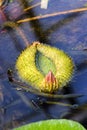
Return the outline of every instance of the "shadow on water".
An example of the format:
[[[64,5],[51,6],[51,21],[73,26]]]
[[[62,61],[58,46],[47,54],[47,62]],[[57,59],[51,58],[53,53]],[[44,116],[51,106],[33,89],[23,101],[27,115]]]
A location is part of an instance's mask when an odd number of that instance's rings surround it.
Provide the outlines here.
[[[13,42],[13,44],[14,44],[16,49],[20,52],[22,51],[24,47],[23,48],[21,44],[20,46],[20,42],[16,37],[16,35],[14,31],[10,28],[9,30],[8,28],[8,32]]]
[[[2,63],[0,63],[0,91],[1,89],[0,96],[0,101],[2,101],[2,103],[0,105],[0,113],[1,129],[5,129],[8,130],[16,126],[23,125],[23,124],[37,121],[42,120],[55,118],[59,119],[60,118],[64,118],[76,120],[80,122],[87,128],[87,125],[85,121],[87,119],[86,114],[87,116],[87,104],[86,106],[87,101],[87,97],[83,98],[85,97],[81,97],[86,100],[84,104],[79,104],[79,101],[81,98],[59,99],[55,100],[58,101],[69,104],[78,104],[80,105],[75,109],[73,109],[69,107],[60,106],[55,104],[48,104],[44,101],[48,100],[44,97],[41,97],[41,100],[37,101],[38,96],[31,93],[26,92],[22,91],[18,91],[14,89],[15,87],[15,85],[9,83],[8,80],[6,72],[8,68],[9,64],[12,68],[11,64],[11,62],[13,66],[12,58],[9,59],[11,60],[6,59],[9,62],[5,62],[5,59],[4,60],[1,54],[0,57],[0,61],[2,61]],[[65,16],[61,19],[58,19],[58,17],[55,18],[56,21],[53,22],[51,26],[47,29],[46,30],[46,26],[44,30],[42,23],[38,20],[29,22],[27,25],[29,27],[28,25],[30,24],[33,29],[37,39],[38,39],[38,41],[47,43],[48,45],[50,42],[47,36],[51,35],[51,32],[56,32],[54,31],[58,30],[67,24],[69,24],[75,19],[82,16],[84,14],[82,13],[74,14],[73,14]],[[25,47],[21,44],[21,37],[19,38],[17,34],[16,29],[15,31],[11,28],[7,28],[7,32],[5,33],[9,34],[11,39],[9,39],[15,47],[14,46],[14,50],[17,50],[18,52],[23,51],[21,50]],[[69,84],[69,85],[59,92],[57,93],[60,94],[69,94],[78,93],[78,91],[75,92],[75,90],[72,83],[73,81]],[[84,71],[84,69],[87,70],[87,60],[83,60],[81,63],[77,64],[77,73]],[[30,12],[25,13],[24,17],[32,17],[36,16],[36,12],[32,9],[28,11]],[[26,1],[28,0],[21,0],[22,3],[25,9],[26,8],[29,6],[31,6],[31,4]],[[3,43],[0,43],[0,47],[6,47],[8,46],[8,42],[5,46],[5,44],[2,40]],[[50,18],[46,20],[50,22],[51,18]],[[20,27],[22,30],[22,26],[21,25],[17,26]],[[4,78],[3,72],[5,73],[5,77]],[[85,90],[87,89],[83,88],[85,92]],[[3,37],[5,36],[3,35],[2,35]],[[15,51],[12,52],[15,53]],[[17,53],[16,57],[18,55]],[[10,55],[7,56],[10,57]],[[31,106],[34,105],[34,107]],[[25,35],[26,37],[26,32]],[[86,82],[85,85],[86,87]]]
[[[84,60],[83,62],[77,65],[77,70],[78,72],[84,70],[86,70],[87,68],[87,60]]]
[[[81,12],[80,14],[78,13],[74,14],[71,14],[67,16],[61,20],[60,20],[53,25],[44,32],[46,38],[46,35],[48,37],[51,33],[52,32],[57,30],[61,28],[67,24],[73,21],[73,20],[81,15]]]

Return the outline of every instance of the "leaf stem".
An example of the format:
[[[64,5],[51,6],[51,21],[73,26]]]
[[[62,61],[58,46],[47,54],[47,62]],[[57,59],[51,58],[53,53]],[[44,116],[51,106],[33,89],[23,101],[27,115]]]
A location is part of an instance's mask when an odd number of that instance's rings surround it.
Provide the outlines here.
[[[49,14],[41,15],[30,18],[26,18],[22,20],[18,20],[17,23],[20,23],[27,22],[35,20],[40,19],[51,17],[54,17],[55,16],[68,14],[82,12],[87,11],[87,8],[81,8],[77,9],[74,9],[60,12],[57,12]]]
[[[31,9],[40,5],[42,3],[40,2],[38,3],[37,3],[29,7],[24,9],[25,12]]]

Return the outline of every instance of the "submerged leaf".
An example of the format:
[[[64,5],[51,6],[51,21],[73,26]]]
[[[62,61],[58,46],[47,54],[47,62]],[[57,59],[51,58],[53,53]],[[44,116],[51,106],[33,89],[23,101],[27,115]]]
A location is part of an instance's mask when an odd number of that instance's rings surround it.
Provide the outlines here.
[[[54,119],[50,120],[40,121],[38,122],[29,124],[15,129],[16,130],[48,130],[46,129],[51,130],[86,130],[81,124],[75,121],[63,119],[58,120]]]

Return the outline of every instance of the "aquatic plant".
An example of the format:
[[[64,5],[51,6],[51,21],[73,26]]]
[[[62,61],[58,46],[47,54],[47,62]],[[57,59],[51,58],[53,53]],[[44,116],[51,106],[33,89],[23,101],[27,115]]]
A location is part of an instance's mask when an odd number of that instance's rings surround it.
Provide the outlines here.
[[[74,64],[72,59],[64,52],[63,51],[53,47],[49,46],[48,45],[37,42],[34,42],[34,43],[25,49],[19,56],[16,62],[16,69],[19,77],[23,80],[29,84],[33,86],[40,91],[52,93],[53,92],[64,86],[71,80],[73,72],[74,72]]]
[[[56,119],[53,119],[49,120],[41,121],[33,123],[26,125],[23,126],[15,129],[13,130],[48,130],[46,129],[53,130],[86,130],[81,124],[77,122],[72,120],[62,119],[58,120]]]

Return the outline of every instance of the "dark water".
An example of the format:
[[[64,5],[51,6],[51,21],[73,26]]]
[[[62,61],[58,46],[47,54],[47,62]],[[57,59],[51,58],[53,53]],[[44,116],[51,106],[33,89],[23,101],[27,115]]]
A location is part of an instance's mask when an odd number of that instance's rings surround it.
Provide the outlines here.
[[[24,8],[28,8],[26,7],[33,5],[38,2],[41,2],[38,0],[33,0],[29,2],[28,0],[19,0],[14,0],[13,2],[8,4],[5,8],[1,9],[0,20],[0,130],[8,130],[21,125],[41,120],[51,119],[52,118],[58,118],[56,119],[63,118],[72,119],[77,121],[84,125],[87,129],[87,12],[83,12],[64,15],[57,16],[28,22],[22,23],[17,26],[22,30],[22,36],[19,32],[17,28],[5,27],[7,28],[2,29],[2,26],[4,22],[9,20],[14,22],[21,19],[33,17],[39,15],[44,15],[44,14],[73,9],[84,7],[84,6],[87,2],[86,0],[66,0],[68,1],[62,0],[49,0],[49,4],[47,9],[45,10],[40,8],[40,6],[37,7],[30,10],[26,12],[24,12]],[[61,94],[83,94],[84,96],[78,98],[64,99],[60,99],[57,101],[72,104],[77,104],[78,108],[75,109],[65,106],[56,105],[43,103],[43,104],[40,103],[41,101],[45,103],[46,99],[42,97],[38,101],[38,96],[34,94],[27,92],[22,91],[18,91],[14,88],[18,86],[16,86],[8,81],[7,74],[8,67],[9,68],[14,69],[16,59],[20,53],[26,46],[27,43],[31,43],[34,41],[38,41],[54,46],[63,50],[69,54],[73,59],[75,63],[76,67],[76,71],[72,80],[68,86],[62,90]],[[2,18],[2,14],[3,12],[4,16]]]

